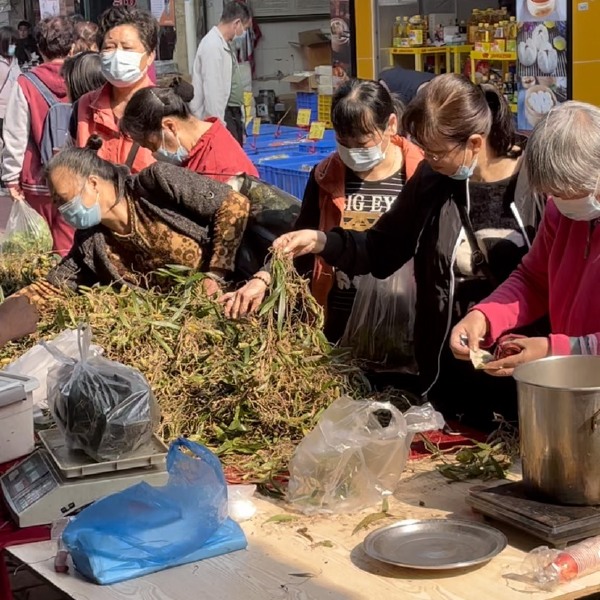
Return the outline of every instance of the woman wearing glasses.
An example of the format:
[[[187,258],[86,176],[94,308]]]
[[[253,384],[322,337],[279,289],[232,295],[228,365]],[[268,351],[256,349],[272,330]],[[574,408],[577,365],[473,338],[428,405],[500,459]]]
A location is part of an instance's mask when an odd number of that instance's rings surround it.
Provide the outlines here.
[[[297,231],[278,238],[275,245],[296,256],[314,253],[326,263],[352,276],[370,272],[377,278],[386,278],[414,257],[417,288],[417,310],[415,326],[415,352],[419,370],[421,391],[451,419],[462,414],[465,421],[480,427],[489,427],[495,411],[510,419],[515,413],[514,390],[499,385],[470,367],[456,364],[446,342],[451,329],[466,313],[472,305],[485,297],[516,268],[531,243],[541,217],[542,200],[535,197],[528,184],[521,149],[517,146],[513,120],[508,104],[492,85],[476,86],[460,75],[448,74],[436,78],[416,96],[403,115],[402,128],[423,151],[425,159],[388,212],[365,233],[341,228]]]

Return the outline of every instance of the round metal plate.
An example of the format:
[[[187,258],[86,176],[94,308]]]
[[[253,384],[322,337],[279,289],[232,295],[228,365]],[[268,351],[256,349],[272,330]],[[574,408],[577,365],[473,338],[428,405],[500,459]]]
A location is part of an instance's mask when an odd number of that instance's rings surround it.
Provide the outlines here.
[[[441,570],[463,568],[487,562],[502,551],[507,546],[507,540],[503,533],[487,525],[473,521],[450,519],[431,519],[427,520],[409,520],[401,521],[375,531],[368,535],[363,544],[365,552],[374,559],[398,566],[418,569]]]

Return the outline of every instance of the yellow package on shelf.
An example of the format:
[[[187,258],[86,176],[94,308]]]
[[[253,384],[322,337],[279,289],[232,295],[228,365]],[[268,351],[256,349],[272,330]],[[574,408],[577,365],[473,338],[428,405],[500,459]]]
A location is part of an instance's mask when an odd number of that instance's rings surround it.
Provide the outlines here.
[[[328,95],[319,95],[318,100],[318,120],[323,123],[324,123],[327,128],[332,128],[331,117],[332,100],[332,96]]]

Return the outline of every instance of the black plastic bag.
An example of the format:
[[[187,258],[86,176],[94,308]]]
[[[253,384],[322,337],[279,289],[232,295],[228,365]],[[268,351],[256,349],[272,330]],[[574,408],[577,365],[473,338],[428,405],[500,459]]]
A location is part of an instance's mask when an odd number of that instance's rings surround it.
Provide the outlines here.
[[[64,433],[67,446],[70,450],[81,450],[97,461],[115,460],[130,454],[151,438],[159,419],[159,409],[149,384],[143,375],[135,369],[90,353],[91,333],[89,327],[79,327],[79,344],[81,360],[77,361],[57,352],[55,356],[61,363],[51,369],[48,376],[48,403],[59,428]]]

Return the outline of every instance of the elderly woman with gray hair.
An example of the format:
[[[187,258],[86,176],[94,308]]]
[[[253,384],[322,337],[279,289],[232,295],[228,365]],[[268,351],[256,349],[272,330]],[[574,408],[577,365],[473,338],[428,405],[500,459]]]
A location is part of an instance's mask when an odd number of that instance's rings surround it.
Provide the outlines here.
[[[454,328],[451,338],[451,348],[456,358],[469,360],[470,350],[491,346],[499,341],[497,359],[485,365],[491,375],[509,376],[519,364],[552,355],[587,354],[600,354],[600,226],[600,108],[580,102],[567,102],[552,111],[535,129],[529,141],[527,167],[531,185],[538,191],[549,196],[542,225],[531,249],[517,269],[495,292],[477,306]],[[545,315],[549,315],[552,334],[548,337],[523,338],[518,336],[502,336]]]

